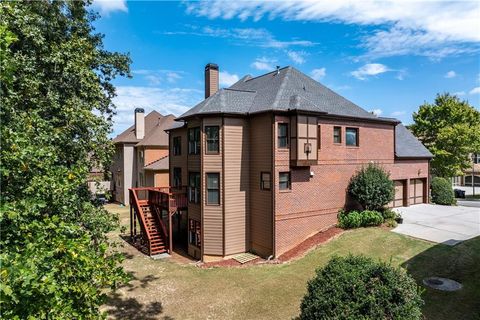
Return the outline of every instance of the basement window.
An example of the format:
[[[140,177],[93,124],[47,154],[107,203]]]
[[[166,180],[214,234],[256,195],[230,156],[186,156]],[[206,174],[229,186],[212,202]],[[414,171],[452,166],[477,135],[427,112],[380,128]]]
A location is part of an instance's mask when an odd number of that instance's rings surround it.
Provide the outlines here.
[[[199,248],[201,247],[201,226],[200,222],[192,219],[189,219],[189,242],[190,244]]]

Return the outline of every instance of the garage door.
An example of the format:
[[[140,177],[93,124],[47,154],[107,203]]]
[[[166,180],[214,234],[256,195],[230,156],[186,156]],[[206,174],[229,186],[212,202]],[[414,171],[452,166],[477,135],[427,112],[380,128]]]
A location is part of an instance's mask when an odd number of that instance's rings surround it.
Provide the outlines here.
[[[415,204],[424,203],[424,179],[411,179],[410,182],[410,191],[409,189],[410,197],[410,204]]]
[[[399,207],[404,206],[404,181],[402,181],[396,180],[395,182],[394,180],[395,195],[394,199],[390,204],[389,206],[392,207]]]

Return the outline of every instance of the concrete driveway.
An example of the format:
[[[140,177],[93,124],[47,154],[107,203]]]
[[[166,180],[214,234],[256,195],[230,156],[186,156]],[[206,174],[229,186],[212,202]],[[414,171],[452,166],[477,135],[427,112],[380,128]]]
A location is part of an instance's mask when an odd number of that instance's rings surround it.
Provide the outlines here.
[[[395,211],[401,213],[403,219],[403,224],[399,224],[396,228],[391,231],[438,243],[442,243],[453,246],[463,241],[480,235],[480,208],[475,207],[453,206],[444,206],[428,204],[421,204],[408,207],[394,208]]]

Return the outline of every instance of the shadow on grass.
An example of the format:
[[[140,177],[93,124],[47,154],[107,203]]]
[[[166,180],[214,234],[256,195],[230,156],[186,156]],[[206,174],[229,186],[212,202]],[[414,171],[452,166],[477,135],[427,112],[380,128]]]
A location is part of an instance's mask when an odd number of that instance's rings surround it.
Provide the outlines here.
[[[159,319],[169,320],[174,318],[167,316],[162,316],[163,310],[164,312],[162,303],[158,301],[146,302],[140,300],[136,298],[124,296],[117,291],[108,297],[106,304],[105,304],[108,308],[107,312],[109,317],[116,319],[148,320]],[[128,283],[120,287],[120,289],[124,288],[129,292],[133,292],[139,289],[144,289],[148,287],[151,282],[160,278],[153,275],[148,275],[141,278],[135,276],[135,273],[130,273],[132,280]]]
[[[402,265],[416,280],[419,285],[425,289],[423,296],[425,303],[423,310],[424,316],[428,319],[479,319],[480,309],[480,237],[475,237],[452,247],[444,244],[438,244],[405,261]],[[464,286],[461,290],[453,292],[445,292],[425,287],[422,282],[424,278],[434,276],[448,278],[459,282]]]

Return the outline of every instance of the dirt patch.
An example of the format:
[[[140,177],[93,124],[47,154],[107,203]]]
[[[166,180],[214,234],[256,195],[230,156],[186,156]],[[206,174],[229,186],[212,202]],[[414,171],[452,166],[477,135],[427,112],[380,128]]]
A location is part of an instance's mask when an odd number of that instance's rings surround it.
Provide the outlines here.
[[[221,267],[242,267],[249,266],[257,264],[261,264],[265,262],[265,260],[261,258],[258,258],[247,262],[243,264],[233,259],[228,259],[219,261],[204,263],[198,264],[198,266],[202,268]]]
[[[303,257],[310,251],[315,248],[319,245],[327,242],[341,234],[345,230],[335,227],[326,230],[318,233],[311,237],[307,239],[294,248],[290,250],[278,257],[279,262],[286,262]]]

